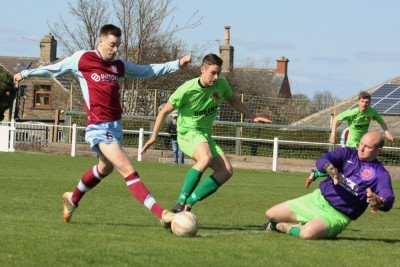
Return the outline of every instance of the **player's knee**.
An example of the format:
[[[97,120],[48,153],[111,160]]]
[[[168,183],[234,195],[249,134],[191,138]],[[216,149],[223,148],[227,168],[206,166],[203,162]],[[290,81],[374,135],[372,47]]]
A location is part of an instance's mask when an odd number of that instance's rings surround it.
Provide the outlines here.
[[[226,172],[226,175],[227,179],[231,178],[233,175],[233,171],[232,167],[228,167],[225,172]]]
[[[210,166],[212,162],[212,155],[204,155],[203,158],[202,156],[198,162],[199,163],[206,168]]]
[[[319,239],[320,234],[314,229],[313,229],[310,227],[302,227],[300,231],[300,235],[298,236],[302,239],[309,240],[315,240]]]
[[[272,208],[271,208],[267,210],[265,214],[267,215],[265,216],[269,218],[269,220],[275,221],[274,219],[275,215],[274,217],[275,214]]]
[[[111,165],[104,165],[100,168],[98,170],[101,175],[105,177],[106,176],[112,173],[114,169],[113,165],[109,164]]]

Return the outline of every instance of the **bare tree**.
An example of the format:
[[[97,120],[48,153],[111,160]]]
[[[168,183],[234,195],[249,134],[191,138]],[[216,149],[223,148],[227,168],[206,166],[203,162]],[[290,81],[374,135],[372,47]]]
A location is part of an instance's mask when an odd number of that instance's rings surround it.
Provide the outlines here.
[[[174,25],[174,19],[171,15],[176,9],[171,0],[113,0],[113,6],[122,30],[124,34],[121,52],[123,58],[134,62],[138,64],[147,64],[153,62],[163,62],[175,59],[182,55],[186,47],[183,43],[175,38],[176,33],[181,30],[193,28],[199,25],[202,18],[195,19],[196,11],[183,26]],[[138,89],[151,87],[156,88],[154,81],[134,79],[123,82],[121,98],[125,113],[134,113],[139,95],[135,93]]]
[[[106,22],[109,18],[108,5],[106,1],[98,0],[78,0],[76,7],[69,3],[70,12],[77,20],[77,24],[70,26],[71,24],[65,21],[61,15],[60,17],[60,21],[56,22],[52,25],[48,24],[50,30],[55,37],[65,53],[69,55],[79,50],[88,50],[95,49],[98,41],[98,34],[100,29]]]
[[[313,106],[319,111],[333,106],[334,104],[335,97],[332,95],[331,91],[326,90],[324,91],[317,91],[314,93],[312,103],[313,101]]]
[[[201,23],[202,17],[198,18],[198,11],[194,12],[183,25],[177,25],[174,21],[173,13],[176,9],[172,0],[112,0],[112,16],[110,16],[109,7],[105,0],[78,0],[76,6],[69,4],[71,14],[78,20],[76,26],[70,26],[60,15],[60,21],[49,26],[51,31],[67,54],[71,54],[78,49],[90,50],[95,48],[98,42],[98,34],[101,27],[105,24],[111,23],[110,18],[116,20],[123,33],[119,54],[120,58],[140,64],[147,64],[155,62],[163,62],[176,59],[193,50],[192,56],[195,60],[200,58],[199,54],[203,52],[206,47],[196,45],[189,49],[188,45],[176,38],[177,32],[196,27]],[[124,113],[133,113],[136,108],[137,98],[141,96],[135,92],[139,89],[163,87],[167,84],[171,90],[176,88],[178,79],[172,75],[150,80],[127,79],[122,82],[121,99]],[[186,71],[189,77],[192,72]]]

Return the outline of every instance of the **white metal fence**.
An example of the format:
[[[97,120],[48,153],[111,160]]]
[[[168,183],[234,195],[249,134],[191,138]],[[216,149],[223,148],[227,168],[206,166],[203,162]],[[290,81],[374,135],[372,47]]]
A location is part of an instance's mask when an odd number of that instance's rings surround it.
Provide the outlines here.
[[[75,124],[71,126],[64,126],[32,122],[13,122],[9,123],[0,123],[0,151],[13,152],[17,150],[39,150],[43,147],[47,147],[51,143],[64,143],[71,144],[70,156],[75,157],[77,150],[77,144],[84,144],[84,137],[85,127],[79,127]],[[333,149],[332,145],[328,143],[285,140],[275,137],[270,139],[250,138],[237,136],[224,136],[214,135],[213,138],[219,143],[228,142],[231,147],[230,150],[240,155],[242,150],[240,147],[245,143],[255,144],[256,149],[260,149],[260,147],[270,147],[264,156],[267,158],[272,158],[272,162],[271,171],[278,171],[278,158],[297,158],[291,154],[287,154],[284,150],[295,151],[295,150],[306,151],[311,147],[313,151],[320,154]],[[130,139],[129,147],[137,146],[138,150],[137,160],[141,162],[142,158],[140,152],[145,140],[152,134],[152,131],[146,131],[142,128],[139,130],[124,130],[124,139]],[[384,147],[384,156],[379,159],[387,165],[397,166],[400,158],[400,147]],[[315,155],[303,156],[300,158],[312,160],[316,159]],[[159,135],[168,139],[168,133],[160,133]],[[160,145],[154,149],[162,149],[162,145]],[[169,145],[166,149],[170,149]]]

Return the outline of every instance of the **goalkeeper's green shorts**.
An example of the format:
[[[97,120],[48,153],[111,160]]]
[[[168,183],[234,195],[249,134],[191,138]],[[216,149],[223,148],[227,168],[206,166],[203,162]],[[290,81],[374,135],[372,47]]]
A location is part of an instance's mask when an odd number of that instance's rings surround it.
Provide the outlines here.
[[[193,154],[198,145],[202,143],[208,143],[212,156],[215,157],[224,154],[223,150],[217,145],[210,135],[199,131],[189,131],[188,133],[182,134],[179,133],[177,138],[179,147],[184,153],[185,154],[193,158]]]
[[[291,200],[287,202],[290,208],[295,215],[300,224],[305,224],[313,219],[318,218],[322,219],[328,226],[329,231],[328,236],[329,238],[334,237],[341,233],[350,223],[351,219],[331,206],[325,199],[322,195],[320,189],[316,189],[315,191],[311,193],[301,197]]]

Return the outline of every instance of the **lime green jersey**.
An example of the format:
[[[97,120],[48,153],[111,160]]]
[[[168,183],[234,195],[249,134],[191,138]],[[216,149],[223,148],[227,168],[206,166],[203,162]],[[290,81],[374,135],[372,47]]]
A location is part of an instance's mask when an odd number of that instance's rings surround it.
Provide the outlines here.
[[[378,112],[374,108],[370,107],[364,112],[361,112],[357,106],[356,108],[349,110],[344,111],[337,116],[337,121],[348,121],[349,129],[349,133],[347,141],[346,146],[350,147],[357,148],[360,141],[363,135],[368,132],[371,120],[376,120],[380,124],[384,123],[384,121]]]
[[[218,113],[218,107],[223,99],[229,99],[234,95],[227,81],[223,78],[218,78],[213,86],[205,88],[201,87],[199,83],[199,77],[186,82],[182,85],[170,96],[169,101],[178,111],[177,131],[181,134],[184,134],[191,130],[195,130],[210,134],[213,123]]]

